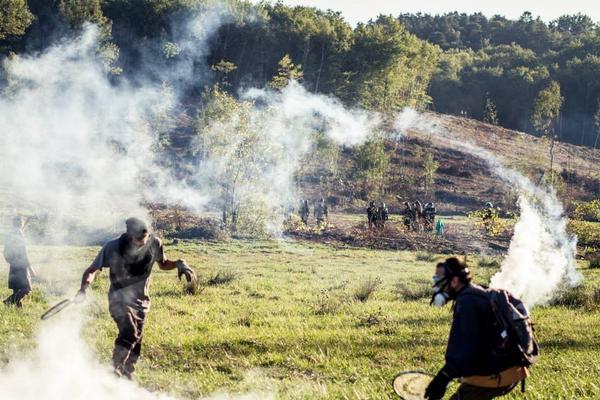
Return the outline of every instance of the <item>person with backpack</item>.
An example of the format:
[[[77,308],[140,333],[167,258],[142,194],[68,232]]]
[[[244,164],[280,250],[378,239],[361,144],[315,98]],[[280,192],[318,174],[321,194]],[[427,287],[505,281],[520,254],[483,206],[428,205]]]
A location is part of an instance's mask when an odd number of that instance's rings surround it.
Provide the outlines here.
[[[437,264],[434,279],[435,292],[432,298],[431,305],[442,306],[450,301],[454,301],[453,318],[445,355],[445,364],[433,379],[425,391],[425,398],[431,400],[442,399],[448,385],[453,379],[460,379],[461,383],[451,400],[484,400],[506,395],[528,376],[528,366],[534,362],[538,352],[529,317],[523,303],[501,290],[487,289],[472,283],[472,275],[466,263],[452,256],[444,262]]]
[[[13,294],[2,302],[6,305],[14,305],[19,308],[22,307],[22,301],[24,297],[31,292],[32,288],[31,277],[36,274],[30,263],[27,255],[25,238],[23,232],[25,224],[24,218],[20,216],[16,216],[13,220],[13,229],[7,236],[4,245],[4,257],[9,266],[8,288],[13,290]]]

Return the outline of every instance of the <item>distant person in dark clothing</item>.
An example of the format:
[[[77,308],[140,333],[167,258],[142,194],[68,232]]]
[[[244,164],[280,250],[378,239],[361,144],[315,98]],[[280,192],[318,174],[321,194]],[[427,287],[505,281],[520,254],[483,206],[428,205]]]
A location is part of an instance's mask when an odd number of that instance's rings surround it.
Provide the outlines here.
[[[368,206],[366,210],[367,214],[368,222],[368,227],[371,228],[376,224],[377,218],[378,209],[377,208],[374,201],[370,201]]]
[[[301,201],[300,212],[300,216],[302,221],[305,226],[308,226],[308,221],[310,212],[309,208],[308,199],[307,201],[306,199]]]
[[[320,201],[315,204],[314,211],[314,216],[316,220],[319,227],[327,220],[328,216],[328,209],[324,199],[322,198],[321,197]]]
[[[31,277],[35,275],[35,271],[32,267],[29,261],[26,250],[26,244],[23,231],[24,229],[25,221],[23,217],[18,216],[13,219],[13,226],[11,232],[8,234],[4,244],[4,256],[9,266],[8,288],[13,290],[13,294],[4,300],[4,304],[9,305],[14,305],[18,307],[22,307],[22,301],[25,296],[31,292],[32,288],[31,281]]]
[[[442,399],[450,380],[461,378],[462,382],[457,391],[450,399],[457,400],[485,400],[504,395],[511,391],[517,384],[527,376],[527,368],[515,366],[513,361],[494,352],[496,338],[498,334],[494,327],[495,317],[486,289],[471,283],[472,277],[470,270],[464,262],[452,257],[437,265],[434,278],[436,291],[432,299],[432,304],[441,306],[450,300],[454,300],[453,318],[445,356],[445,364],[426,389],[425,398],[431,400]]]
[[[104,268],[109,268],[110,286],[108,296],[110,313],[118,328],[119,332],[116,339],[112,359],[115,373],[119,376],[123,376],[131,379],[135,369],[135,365],[140,355],[144,324],[150,307],[149,288],[149,280],[153,265],[156,261],[162,270],[168,270],[177,269],[179,276],[185,275],[188,282],[195,277],[194,271],[188,267],[184,260],[172,261],[167,259],[164,253],[161,240],[150,233],[146,223],[136,218],[129,218],[126,222],[126,232],[119,237],[105,244],[93,262],[83,273],[81,287],[76,297],[80,302],[84,300],[86,290],[95,278],[95,274]]]

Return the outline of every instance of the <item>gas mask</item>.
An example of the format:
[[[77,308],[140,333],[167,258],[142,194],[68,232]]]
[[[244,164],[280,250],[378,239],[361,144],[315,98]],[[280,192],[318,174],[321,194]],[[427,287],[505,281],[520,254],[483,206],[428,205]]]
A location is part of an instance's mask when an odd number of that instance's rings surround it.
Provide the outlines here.
[[[430,301],[430,305],[437,307],[441,307],[445,305],[449,300],[449,295],[445,291],[446,286],[449,284],[449,280],[444,277],[439,278],[436,274],[432,278],[433,282],[433,286],[434,292]]]

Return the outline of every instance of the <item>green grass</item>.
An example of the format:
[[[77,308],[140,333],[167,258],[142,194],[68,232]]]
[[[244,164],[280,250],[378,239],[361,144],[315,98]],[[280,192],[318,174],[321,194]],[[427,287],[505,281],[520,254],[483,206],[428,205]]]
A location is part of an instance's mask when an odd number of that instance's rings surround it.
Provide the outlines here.
[[[179,242],[177,246],[166,246],[168,258],[185,258],[205,283],[218,273],[232,273],[235,279],[219,285],[207,285],[199,295],[186,296],[175,272],[155,270],[151,287],[152,303],[136,380],[143,386],[176,394],[184,398],[195,398],[218,391],[237,393],[264,391],[283,399],[394,399],[389,381],[401,370],[420,369],[435,372],[442,364],[451,315],[449,308],[439,310],[429,306],[427,291],[437,256],[424,257],[418,253],[329,247],[325,245],[260,241],[235,241],[225,244]],[[539,307],[532,310],[543,354],[528,381],[527,399],[567,399],[598,398],[600,310],[592,305],[581,306],[571,305]],[[22,310],[0,307],[0,366],[17,350],[31,349],[41,313],[52,303],[76,291],[82,270],[90,263],[98,249],[73,247],[31,247],[30,257],[40,273],[49,278],[38,284]],[[116,329],[107,311],[107,273],[102,272],[88,293],[92,301],[84,334],[102,362],[108,362]],[[365,302],[354,300],[355,294],[365,282],[381,281]],[[600,271],[584,268],[586,291],[600,287]],[[493,267],[474,268],[479,282],[485,282],[496,271]],[[5,283],[7,269],[3,263],[0,267],[0,279]],[[8,289],[3,285],[0,296],[8,296]],[[523,398],[516,391],[506,398]]]

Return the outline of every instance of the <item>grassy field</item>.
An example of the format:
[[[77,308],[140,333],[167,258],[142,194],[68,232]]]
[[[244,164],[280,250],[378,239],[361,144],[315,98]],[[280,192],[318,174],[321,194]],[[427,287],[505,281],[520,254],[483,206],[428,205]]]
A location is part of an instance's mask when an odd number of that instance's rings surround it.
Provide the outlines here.
[[[394,399],[390,381],[397,372],[411,368],[435,372],[441,365],[451,316],[449,308],[438,310],[428,306],[430,281],[436,257],[422,253],[343,248],[305,243],[265,241],[235,241],[221,244],[183,242],[166,248],[169,258],[184,258],[195,267],[204,283],[204,290],[196,296],[184,296],[175,272],[155,271],[151,288],[152,302],[137,379],[142,386],[193,399],[219,391],[234,393],[262,392],[275,394],[280,399]],[[570,306],[537,307],[533,311],[543,355],[533,369],[528,384],[527,399],[600,399],[600,345],[600,311],[591,292],[600,287],[600,270],[590,270],[581,265],[586,287],[571,294]],[[81,273],[99,249],[76,247],[30,247],[30,258],[46,281],[37,283],[23,310],[0,307],[0,365],[6,364],[18,350],[31,349],[39,324],[39,315],[51,304],[76,290]],[[107,310],[108,275],[102,272],[88,293],[93,303],[86,308],[90,317],[84,328],[84,335],[103,362],[108,363],[116,330]],[[496,271],[492,268],[475,268],[478,282],[483,283]],[[0,267],[0,281],[6,282],[7,268],[4,263]],[[366,295],[370,286],[376,288],[365,302],[356,299]],[[4,298],[10,293],[3,282],[0,294]],[[516,390],[509,398],[523,398]]]

